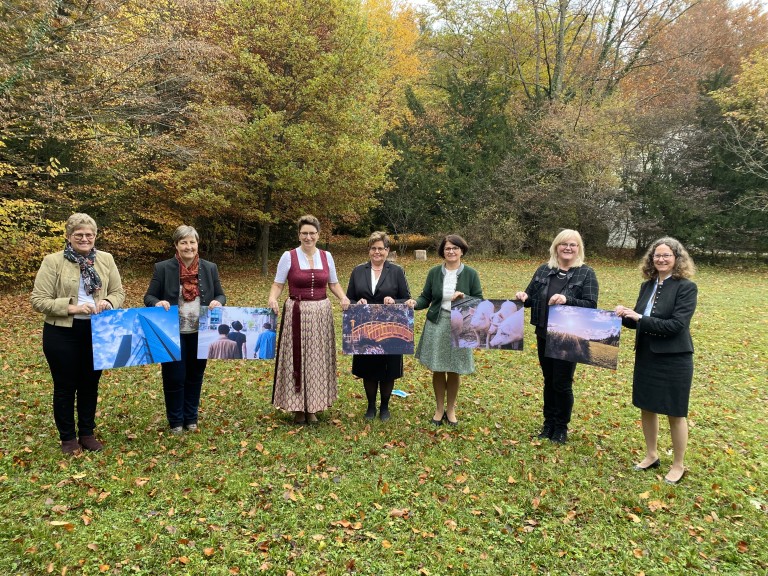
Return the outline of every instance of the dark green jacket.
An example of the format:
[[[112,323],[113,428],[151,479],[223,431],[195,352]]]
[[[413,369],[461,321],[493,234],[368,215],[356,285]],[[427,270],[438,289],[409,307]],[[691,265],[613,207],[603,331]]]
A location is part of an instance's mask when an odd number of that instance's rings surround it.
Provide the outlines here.
[[[443,264],[432,268],[428,273],[422,293],[417,297],[414,309],[419,310],[429,307],[426,318],[434,323],[438,322],[443,295],[443,283],[444,273]],[[483,295],[478,273],[472,268],[462,264],[457,279],[456,291],[464,293],[464,295],[482,299]]]

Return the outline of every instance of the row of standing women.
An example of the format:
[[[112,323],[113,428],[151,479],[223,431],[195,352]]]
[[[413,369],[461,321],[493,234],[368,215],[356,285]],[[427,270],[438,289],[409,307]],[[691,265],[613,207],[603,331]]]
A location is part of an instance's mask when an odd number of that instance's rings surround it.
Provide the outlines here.
[[[416,310],[427,309],[425,326],[415,355],[431,372],[436,405],[432,425],[457,425],[456,405],[461,375],[474,373],[472,350],[450,347],[450,308],[453,301],[467,297],[484,298],[478,273],[461,261],[468,251],[467,243],[458,234],[444,237],[437,251],[444,263],[429,270],[421,295],[413,300],[402,268],[388,261],[389,240],[386,234],[376,231],[369,239],[369,261],[353,269],[346,293],[341,289],[332,255],[317,247],[321,224],[310,214],[299,219],[299,247],[282,254],[268,300],[273,312],[279,313],[278,301],[287,283],[289,296],[284,303],[277,348],[272,401],[279,408],[294,413],[294,423],[315,423],[318,413],[330,407],[337,397],[336,359],[334,325],[328,290],[347,308],[351,302],[374,304],[403,303]],[[104,447],[94,434],[98,384],[101,372],[93,369],[90,316],[122,305],[125,294],[112,255],[95,249],[97,224],[86,214],[73,214],[66,223],[66,249],[43,259],[31,297],[34,309],[44,314],[43,349],[52,374],[54,417],[64,454]],[[644,281],[635,307],[616,306],[624,326],[637,331],[632,403],[639,408],[647,452],[635,470],[655,469],[660,466],[657,447],[659,413],[669,417],[674,457],[665,481],[677,484],[685,474],[683,461],[687,443],[687,415],[693,369],[693,348],[689,327],[696,306],[697,286],[689,280],[696,269],[684,247],[674,238],[662,238],[653,243],[640,264]],[[182,359],[161,365],[167,418],[172,434],[197,430],[198,410],[206,361],[196,358],[200,306],[217,307],[226,304],[216,265],[198,257],[198,235],[193,227],[181,226],[174,232],[175,257],[157,263],[143,302],[148,306],[179,306]],[[548,308],[555,304],[596,308],[599,288],[595,272],[584,264],[584,244],[577,230],[562,230],[551,243],[549,261],[538,267],[526,289],[515,294],[531,312],[531,323],[535,328],[539,361],[543,377],[543,423],[538,438],[565,444],[574,401],[573,384],[576,363],[545,357]],[[352,373],[363,380],[368,406],[365,418],[376,417],[376,397],[380,394],[379,418],[390,419],[389,404],[395,380],[403,375],[402,355],[353,356]]]

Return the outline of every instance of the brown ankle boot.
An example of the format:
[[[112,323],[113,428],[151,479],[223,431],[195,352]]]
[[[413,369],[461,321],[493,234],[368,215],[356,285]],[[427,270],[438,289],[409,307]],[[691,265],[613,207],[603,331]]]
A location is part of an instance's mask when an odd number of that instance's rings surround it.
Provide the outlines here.
[[[80,446],[76,438],[71,440],[61,441],[61,450],[63,454],[72,455],[79,453],[81,451]]]
[[[96,439],[94,435],[90,435],[86,436],[80,436],[79,443],[82,448],[88,451],[99,451],[103,449],[103,444]]]

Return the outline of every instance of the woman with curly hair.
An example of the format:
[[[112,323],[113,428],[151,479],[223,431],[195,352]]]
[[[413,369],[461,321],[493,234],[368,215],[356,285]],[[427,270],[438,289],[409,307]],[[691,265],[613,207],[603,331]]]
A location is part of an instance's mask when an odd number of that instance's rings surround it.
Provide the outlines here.
[[[637,330],[633,384],[633,404],[641,410],[641,419],[646,448],[645,458],[633,467],[639,471],[658,468],[660,464],[657,447],[659,414],[668,415],[673,449],[673,463],[664,480],[670,484],[678,484],[685,474],[684,459],[688,438],[687,416],[693,372],[693,345],[689,327],[697,302],[697,285],[688,279],[695,273],[694,263],[681,243],[674,238],[664,237],[653,242],[641,261],[640,270],[646,280],[641,286],[637,303],[633,309],[618,305],[615,313],[622,318],[623,326]]]

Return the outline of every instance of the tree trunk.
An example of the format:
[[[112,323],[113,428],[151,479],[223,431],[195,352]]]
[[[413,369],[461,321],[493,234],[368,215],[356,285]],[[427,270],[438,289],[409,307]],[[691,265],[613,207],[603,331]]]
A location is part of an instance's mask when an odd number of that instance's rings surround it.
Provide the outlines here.
[[[261,231],[259,243],[261,266],[261,272],[263,276],[267,276],[269,272],[268,267],[269,243],[270,229],[271,223],[268,219],[261,223]],[[265,194],[265,209],[264,211],[268,218],[271,217],[272,203],[272,192],[271,187],[268,187]]]
[[[566,17],[569,5],[569,0],[560,0],[558,10],[558,24],[556,33],[555,60],[550,96],[551,100],[556,101],[560,99],[563,87],[563,79],[565,72],[565,39]]]

